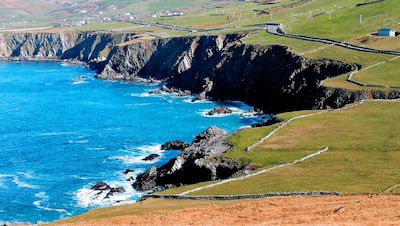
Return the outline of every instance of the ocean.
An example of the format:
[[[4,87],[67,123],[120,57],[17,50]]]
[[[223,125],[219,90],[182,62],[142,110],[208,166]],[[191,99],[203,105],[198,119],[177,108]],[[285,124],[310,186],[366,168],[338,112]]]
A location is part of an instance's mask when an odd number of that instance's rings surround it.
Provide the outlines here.
[[[154,165],[159,166],[177,155],[178,151],[160,151],[161,144],[171,140],[181,140],[190,143],[195,135],[214,125],[229,132],[254,123],[260,119],[242,115],[253,108],[240,102],[214,102],[208,101],[192,102],[193,97],[177,97],[171,94],[152,95],[148,92],[159,88],[159,84],[127,83],[98,80],[94,78],[94,72],[83,67],[56,62],[0,62],[0,223],[35,222],[49,222],[77,215],[94,208],[135,202],[142,194],[131,187],[132,181],[128,181],[124,173],[125,169],[132,169],[135,176]],[[124,186],[125,192],[109,198],[95,197],[91,187],[101,181],[116,187]],[[230,115],[209,117],[205,113],[218,106],[226,106],[234,110]],[[144,161],[143,158],[156,152],[160,157],[152,161]]]

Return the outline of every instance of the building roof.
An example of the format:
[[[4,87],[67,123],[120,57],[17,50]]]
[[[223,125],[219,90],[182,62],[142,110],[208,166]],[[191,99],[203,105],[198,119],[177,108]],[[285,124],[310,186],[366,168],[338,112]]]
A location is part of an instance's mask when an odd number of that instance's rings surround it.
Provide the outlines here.
[[[388,28],[383,28],[379,29],[379,31],[392,31],[392,29]]]

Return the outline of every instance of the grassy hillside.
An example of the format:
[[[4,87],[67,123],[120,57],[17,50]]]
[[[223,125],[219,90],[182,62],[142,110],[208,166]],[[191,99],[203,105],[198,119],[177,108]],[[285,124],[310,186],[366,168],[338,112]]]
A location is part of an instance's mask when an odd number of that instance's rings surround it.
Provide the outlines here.
[[[248,162],[261,166],[260,170],[291,162],[300,159],[325,147],[329,147],[329,151],[300,163],[280,168],[243,180],[231,182],[188,194],[191,195],[220,195],[255,194],[277,192],[322,191],[337,191],[345,194],[378,193],[398,184],[400,172],[398,165],[400,161],[400,128],[396,126],[400,116],[399,112],[400,102],[376,102],[367,102],[340,110],[319,112],[309,117],[295,120],[278,131],[252,152],[246,152],[245,148],[248,144],[259,140],[260,135],[264,135],[274,129],[276,125],[261,129],[257,128],[241,131],[232,138],[235,148],[224,155],[239,159],[245,158]],[[210,184],[208,182],[203,184],[167,190],[162,193],[176,194]],[[311,112],[294,112],[277,115],[286,119],[300,115],[308,114]],[[399,190],[394,190],[396,194]],[[253,141],[245,143],[252,139]]]
[[[400,118],[400,101],[368,101],[346,108],[333,111],[304,111],[283,113],[277,116],[285,119],[284,123],[296,116],[314,114],[308,117],[295,120],[280,129],[252,152],[245,152],[246,148],[257,142],[280,125],[242,130],[228,139],[235,147],[224,155],[238,160],[243,164],[247,163],[260,167],[258,171],[293,162],[318,151],[324,147],[329,147],[328,151],[299,163],[286,166],[245,179],[231,182],[189,193],[191,195],[230,195],[278,192],[315,191],[337,191],[346,194],[392,193],[399,194],[400,133],[400,128],[397,124]],[[400,37],[378,37],[373,35],[380,27],[390,27],[400,32],[400,15],[397,10],[400,0],[388,0],[379,2],[360,0],[317,0],[313,1],[283,0],[273,4],[265,4],[258,2],[227,1],[216,4],[204,1],[202,7],[195,5],[188,7],[184,16],[170,17],[142,18],[147,22],[153,24],[161,23],[200,30],[194,33],[172,31],[154,26],[143,27],[133,23],[102,23],[83,26],[81,30],[104,30],[113,29],[117,31],[150,32],[153,37],[166,37],[188,35],[204,35],[242,31],[251,32],[243,41],[250,44],[276,44],[289,46],[293,52],[308,58],[330,58],[361,65],[360,71],[353,75],[354,80],[385,90],[400,88],[400,59],[389,55],[359,52],[325,44],[298,40],[266,34],[263,26],[257,24],[272,22],[281,23],[285,32],[289,33],[328,38],[378,49],[388,49],[400,51]],[[333,87],[357,90],[370,88],[347,82],[347,74],[324,81],[323,85]],[[166,8],[177,7],[175,1],[170,1],[170,5],[157,4],[153,1],[132,1],[132,4],[147,12],[159,11]],[[150,200],[149,204],[154,208],[173,209],[178,205],[203,205],[203,202],[190,203],[183,201]],[[165,190],[163,194],[177,194],[214,183],[214,181]],[[125,207],[114,207],[110,209],[94,211],[89,214],[93,218],[100,216],[108,217],[113,215],[113,210],[120,211]],[[131,206],[133,214],[141,214],[138,206]],[[372,3],[360,6],[355,5],[366,2]],[[363,18],[360,24],[360,14]]]
[[[400,182],[398,178],[400,171],[397,167],[400,161],[400,131],[397,125],[400,115],[397,110],[400,106],[400,102],[368,102],[342,110],[326,112],[294,121],[279,131],[254,151],[258,155],[271,156],[264,159],[257,159],[260,164],[267,167],[286,162],[292,162],[324,147],[330,147],[329,151],[304,162],[265,173],[243,181],[229,183],[209,189],[204,190],[193,194],[222,194],[284,192],[307,191],[338,191],[346,194],[365,193],[378,193]]]

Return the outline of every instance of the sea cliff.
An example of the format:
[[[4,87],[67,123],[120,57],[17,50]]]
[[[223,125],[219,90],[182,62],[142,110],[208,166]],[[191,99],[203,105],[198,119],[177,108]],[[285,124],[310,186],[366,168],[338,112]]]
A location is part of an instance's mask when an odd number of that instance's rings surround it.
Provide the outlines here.
[[[355,65],[329,59],[307,59],[292,52],[288,47],[277,45],[248,45],[242,41],[246,34],[240,34],[208,36],[150,39],[131,33],[101,33],[97,32],[77,33],[0,33],[0,59],[7,60],[61,60],[82,62],[97,72],[96,77],[100,79],[135,81],[144,79],[149,81],[158,80],[163,82],[167,88],[197,95],[196,99],[229,100],[239,100],[270,113],[274,113],[293,110],[337,108],[365,99],[392,99],[400,97],[399,91],[350,90],[320,86],[322,81],[358,69]],[[223,139],[214,140],[215,136],[226,137],[215,127],[196,137],[191,145],[183,149],[179,156],[160,168],[153,167],[137,178],[136,190],[148,190],[155,186],[170,184],[176,186],[182,183],[194,183],[200,181],[227,178],[244,168],[232,159],[214,158],[228,149],[229,145],[219,142]],[[198,177],[193,179],[193,174]]]
[[[324,59],[307,59],[291,52],[288,47],[276,45],[248,45],[241,41],[246,34],[150,39],[142,39],[134,33],[119,33],[115,34],[95,32],[71,33],[0,33],[0,57],[4,59],[25,60],[70,60],[84,62],[92,69],[97,70],[97,78],[111,80],[129,80],[133,81],[140,78],[161,80],[169,87],[182,90],[189,90],[193,93],[198,94],[198,99],[207,98],[218,100],[230,99],[243,101],[251,105],[273,113],[291,110],[304,109],[337,108],[349,103],[371,97],[398,97],[398,93],[377,94],[373,91],[366,92],[327,88],[319,85],[322,80],[355,70],[354,66],[336,60]]]

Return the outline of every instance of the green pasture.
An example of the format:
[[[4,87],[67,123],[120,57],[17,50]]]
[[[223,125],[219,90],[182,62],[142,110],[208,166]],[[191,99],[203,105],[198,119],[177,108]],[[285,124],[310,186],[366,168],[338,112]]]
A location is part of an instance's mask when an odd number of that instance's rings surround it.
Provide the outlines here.
[[[90,24],[77,28],[78,31],[83,31],[81,32],[90,31],[114,31],[119,29],[130,30],[128,29],[133,30],[136,28],[141,27],[141,26],[136,24],[125,22],[107,22],[103,23],[98,23]]]
[[[345,194],[378,193],[400,182],[400,170],[398,166],[400,162],[400,129],[397,122],[400,118],[399,108],[400,102],[366,102],[346,109],[324,112],[306,118],[294,120],[288,125],[277,132],[254,151],[247,154],[252,163],[263,165],[263,169],[300,159],[325,147],[330,147],[329,151],[301,163],[274,170],[243,180],[232,182],[195,192],[189,195],[222,195],[251,194],[275,192],[324,191],[337,191]],[[239,149],[226,154],[234,158],[241,158],[243,150]],[[260,136],[264,135],[267,130],[249,129]],[[179,188],[179,192],[183,192],[185,187]],[[254,160],[250,157],[258,155]],[[246,131],[243,137],[250,132]],[[238,138],[246,141],[247,138]],[[175,193],[173,188],[170,192]]]
[[[392,87],[400,88],[400,58],[392,58],[393,60],[382,61],[382,63],[370,68],[366,69],[354,74],[353,79],[369,85],[385,87]]]
[[[400,87],[399,64],[399,59],[394,60],[395,56],[381,54],[369,53],[351,50],[336,46],[288,38],[269,34],[264,31],[260,31],[242,40],[246,43],[251,44],[280,45],[288,46],[293,53],[299,54],[309,59],[327,58],[342,61],[346,63],[354,63],[361,66],[360,71],[353,76],[353,80],[355,80],[369,85],[385,87]],[[349,89],[365,89],[366,87],[356,85],[347,81],[348,74],[326,80],[323,84],[325,86]],[[362,70],[365,68],[370,68],[366,70]]]
[[[374,152],[354,150],[351,151],[332,149],[329,151],[302,163],[281,168],[264,173],[244,180],[231,182],[210,188],[191,193],[189,195],[218,195],[255,194],[281,192],[324,191],[336,191],[345,194],[376,194],[400,182],[399,178],[400,170],[397,168],[400,160],[400,155],[398,151],[386,152]]]
[[[322,1],[282,1],[281,6],[272,5],[265,9],[273,15],[265,18],[265,22],[274,22],[283,24],[285,31],[290,33],[306,35],[325,38],[335,39],[341,41],[348,40],[366,34],[376,33],[379,28],[386,27],[397,27],[400,20],[400,16],[395,9],[400,4],[400,0],[390,0],[363,6],[355,7],[357,4],[367,2],[360,0],[326,0]],[[360,14],[362,19],[360,24]]]

